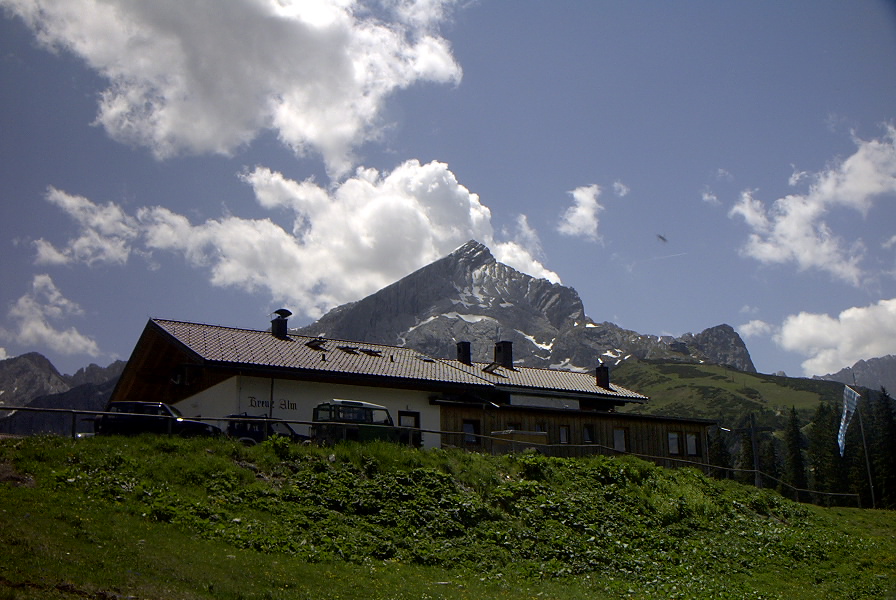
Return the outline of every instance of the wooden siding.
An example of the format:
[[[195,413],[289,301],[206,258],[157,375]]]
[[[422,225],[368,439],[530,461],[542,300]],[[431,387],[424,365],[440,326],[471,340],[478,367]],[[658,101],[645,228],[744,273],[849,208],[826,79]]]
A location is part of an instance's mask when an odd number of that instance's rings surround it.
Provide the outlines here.
[[[622,413],[579,411],[555,411],[507,407],[442,405],[441,424],[443,435],[443,445],[497,453],[535,446],[542,453],[557,456],[582,456],[594,454],[618,454],[614,449],[614,430],[621,429],[626,431],[626,452],[648,458],[666,466],[673,466],[680,461],[707,462],[707,429],[710,423],[703,421],[653,417]],[[529,441],[513,443],[500,438],[524,438],[525,434],[514,436],[503,433],[509,430],[524,432],[545,431],[547,445],[534,444]],[[464,433],[464,422],[479,424],[479,436],[473,443],[473,437]],[[670,450],[669,433],[679,434],[679,454],[672,454]],[[688,434],[695,436],[696,452],[689,455],[686,440]],[[592,427],[593,439],[589,443],[584,437],[585,426]],[[567,443],[561,444],[561,427],[568,427]]]

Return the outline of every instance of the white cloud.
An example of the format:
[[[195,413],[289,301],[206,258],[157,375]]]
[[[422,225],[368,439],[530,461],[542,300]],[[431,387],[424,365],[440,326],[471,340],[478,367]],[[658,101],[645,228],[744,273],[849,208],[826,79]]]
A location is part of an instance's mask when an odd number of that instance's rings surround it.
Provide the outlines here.
[[[716,180],[730,182],[734,180],[733,175],[727,170],[723,168],[717,168],[715,175]]]
[[[617,181],[613,183],[613,188],[615,195],[621,198],[627,196],[630,192],[630,188],[621,181]]]
[[[593,184],[588,186],[581,186],[569,192],[573,198],[573,205],[566,209],[561,216],[557,229],[561,234],[571,236],[580,236],[595,241],[599,239],[598,231],[599,221],[598,215],[603,210],[603,206],[597,202],[601,192],[600,187]]]
[[[828,315],[802,312],[786,318],[775,340],[782,348],[803,354],[809,358],[801,364],[807,375],[821,375],[835,372],[860,360],[896,353],[896,297],[865,307],[854,307],[843,311],[834,318]]]
[[[133,218],[126,215],[120,207],[111,203],[100,206],[81,196],[71,195],[51,187],[46,194],[47,201],[63,210],[76,221],[80,229],[78,237],[69,240],[64,248],[58,249],[46,240],[40,239],[35,242],[37,250],[36,263],[41,264],[53,264],[84,263],[90,265],[101,263],[125,264],[130,254],[130,244],[137,235],[137,224]]]
[[[372,3],[348,0],[234,0],[223,2],[97,0],[0,0],[30,26],[44,46],[73,53],[110,83],[101,96],[96,122],[115,140],[148,148],[160,159],[183,153],[230,153],[253,140],[262,130],[274,130],[284,144],[300,156],[309,151],[322,155],[331,174],[339,177],[351,169],[353,148],[381,134],[380,111],[387,96],[420,81],[458,83],[462,74],[445,39],[432,32],[453,2],[434,0],[384,0]],[[380,3],[386,10],[373,11]]]
[[[788,181],[790,186],[797,186],[800,182],[809,177],[810,177],[810,173],[806,171],[799,171],[792,164],[793,172]]]
[[[266,290],[274,300],[289,303],[293,309],[315,318],[333,306],[364,297],[456,249],[471,238],[492,247],[497,259],[536,277],[559,281],[558,276],[540,263],[540,241],[523,214],[517,219],[517,230],[495,239],[489,210],[476,195],[463,187],[444,163],[409,160],[388,173],[359,168],[354,176],[328,190],[309,180],[297,182],[262,166],[240,176],[253,190],[260,205],[268,210],[288,210],[292,218],[288,229],[268,219],[246,219],[231,215],[197,224],[165,207],[141,207],[135,217],[122,217],[136,232],[125,239],[123,255],[167,251],[182,255],[191,266],[208,271],[211,284],[253,291]],[[57,204],[77,220],[84,206],[97,207],[89,201]],[[92,255],[71,253],[71,261],[88,262]],[[111,237],[119,236],[118,228],[108,227]]]
[[[61,353],[70,355],[84,354],[94,357],[101,355],[97,343],[91,338],[82,334],[73,326],[66,329],[57,328],[53,323],[83,314],[82,309],[74,302],[64,297],[48,274],[34,275],[31,291],[20,297],[8,312],[8,318],[14,322],[14,330],[3,334],[24,346],[44,346]]]
[[[5,360],[9,357],[5,348],[1,347],[0,348],[0,360]]]
[[[857,152],[822,172],[812,175],[812,182],[807,193],[789,195],[779,199],[769,208],[754,197],[755,191],[746,190],[728,215],[742,217],[751,230],[748,240],[743,249],[744,254],[764,263],[794,263],[800,270],[813,269],[827,272],[836,278],[854,285],[860,285],[865,274],[861,266],[865,248],[861,240],[847,241],[838,236],[827,222],[832,210],[839,208],[851,209],[865,215],[876,198],[896,193],[896,128],[890,125],[882,139],[866,141],[856,139]]]
[[[719,205],[720,202],[716,194],[710,189],[707,186],[702,192],[701,197],[703,201],[709,204],[714,205]]]
[[[765,337],[769,335],[774,331],[774,327],[770,324],[764,321],[758,319],[754,319],[745,324],[741,325],[737,327],[738,332],[743,336],[748,338],[755,337]]]
[[[504,236],[508,241],[494,243],[494,255],[497,260],[520,271],[539,278],[543,278],[554,283],[562,283],[558,274],[545,268],[541,261],[543,254],[540,238],[534,228],[529,225],[527,216],[522,214],[517,216],[516,225],[516,231],[509,233],[505,231]]]

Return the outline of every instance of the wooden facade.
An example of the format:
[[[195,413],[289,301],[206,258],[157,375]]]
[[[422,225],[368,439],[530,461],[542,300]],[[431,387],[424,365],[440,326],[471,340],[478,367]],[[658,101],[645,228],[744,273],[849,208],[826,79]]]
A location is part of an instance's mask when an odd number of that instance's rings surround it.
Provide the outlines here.
[[[682,462],[707,463],[708,426],[714,425],[711,421],[642,415],[629,413],[576,410],[558,410],[511,406],[444,404],[441,411],[441,431],[458,433],[443,434],[443,445],[483,451],[497,454],[531,448],[552,456],[585,456],[597,454],[633,454],[666,466],[674,466]]]

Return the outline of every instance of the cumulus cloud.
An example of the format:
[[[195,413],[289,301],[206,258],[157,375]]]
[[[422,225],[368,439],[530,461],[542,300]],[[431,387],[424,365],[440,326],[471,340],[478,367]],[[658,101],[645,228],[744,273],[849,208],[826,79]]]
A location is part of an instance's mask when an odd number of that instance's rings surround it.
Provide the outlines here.
[[[6,349],[2,347],[0,347],[0,360],[6,360],[8,357],[9,359]]]
[[[558,274],[544,267],[541,261],[543,257],[543,251],[540,239],[535,229],[530,226],[526,215],[521,214],[517,216],[515,232],[504,232],[504,236],[508,241],[494,242],[493,254],[497,260],[520,271],[537,277],[546,279],[553,283],[562,283]]]
[[[814,269],[826,272],[838,279],[857,286],[861,284],[865,274],[861,264],[866,250],[861,240],[846,241],[827,223],[833,210],[842,208],[854,210],[865,216],[877,197],[896,193],[896,127],[889,125],[883,138],[867,141],[856,139],[857,149],[855,153],[825,170],[810,176],[803,174],[791,183],[804,178],[812,179],[807,193],[789,195],[779,199],[770,207],[755,197],[756,191],[746,190],[728,215],[741,217],[751,232],[742,253],[763,263],[794,264],[801,270]]]
[[[60,250],[44,239],[40,239],[35,242],[38,264],[66,264],[74,262],[92,265],[104,263],[115,264],[126,264],[130,251],[130,244],[138,234],[136,221],[124,213],[120,207],[111,203],[98,205],[81,196],[71,195],[52,187],[46,193],[46,200],[64,211],[75,220],[79,228],[78,236],[68,241],[65,247]]]
[[[164,251],[182,255],[189,265],[208,272],[211,284],[251,291],[266,290],[274,300],[286,302],[307,316],[316,317],[335,305],[358,299],[447,254],[472,238],[490,246],[498,260],[534,276],[560,281],[539,259],[540,241],[524,216],[517,219],[517,231],[503,233],[499,240],[493,233],[490,209],[460,183],[444,163],[409,160],[387,173],[371,169],[358,169],[354,176],[331,188],[323,188],[311,180],[296,181],[261,166],[240,175],[263,208],[288,214],[291,222],[286,227],[269,219],[247,219],[231,215],[194,224],[185,216],[161,206],[143,207],[133,216],[123,215],[120,219],[136,232],[125,240],[123,256]],[[56,203],[77,220],[82,213],[95,213],[95,203]],[[90,254],[69,253],[75,259],[87,263]],[[76,245],[77,239],[68,242],[61,253]],[[112,237],[120,230],[108,227]],[[107,205],[101,213],[114,213]]]
[[[8,319],[14,323],[14,330],[4,332],[4,336],[11,339],[24,346],[47,347],[57,352],[70,355],[85,354],[94,357],[101,355],[97,343],[91,338],[82,334],[74,326],[66,329],[53,324],[83,314],[82,309],[74,302],[64,297],[48,274],[40,274],[33,277],[31,290],[19,298],[8,312]]]
[[[757,337],[765,337],[769,335],[774,331],[774,327],[770,324],[764,321],[758,319],[754,319],[745,324],[741,325],[737,327],[738,332],[743,336],[748,338]]]
[[[569,192],[573,199],[573,204],[565,210],[561,216],[557,229],[562,235],[581,237],[594,241],[599,239],[598,231],[599,221],[598,215],[604,208],[598,201],[601,190],[599,186],[593,184],[586,186],[581,186]]]
[[[809,358],[801,364],[806,375],[821,375],[835,372],[860,360],[896,353],[896,297],[865,307],[854,307],[843,311],[834,318],[829,315],[803,312],[787,317],[775,339],[782,348],[803,354]]]
[[[366,2],[347,0],[235,0],[224,2],[98,0],[0,0],[7,8],[24,20],[46,47],[72,52],[109,82],[101,95],[96,120],[114,140],[147,148],[159,159],[183,153],[230,153],[253,140],[263,130],[274,130],[282,142],[300,156],[310,151],[322,155],[330,173],[338,177],[351,170],[353,148],[381,134],[380,112],[388,95],[419,82],[458,83],[462,75],[447,41],[435,33],[435,26],[444,18],[453,0],[386,0]]]

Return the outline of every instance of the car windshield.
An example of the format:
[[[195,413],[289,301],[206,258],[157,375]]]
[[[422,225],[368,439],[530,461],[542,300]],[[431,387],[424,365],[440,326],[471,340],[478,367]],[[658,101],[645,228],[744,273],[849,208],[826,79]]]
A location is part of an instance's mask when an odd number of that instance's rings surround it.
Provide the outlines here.
[[[177,417],[181,417],[183,416],[181,412],[174,406],[169,405],[169,407],[173,415]]]

